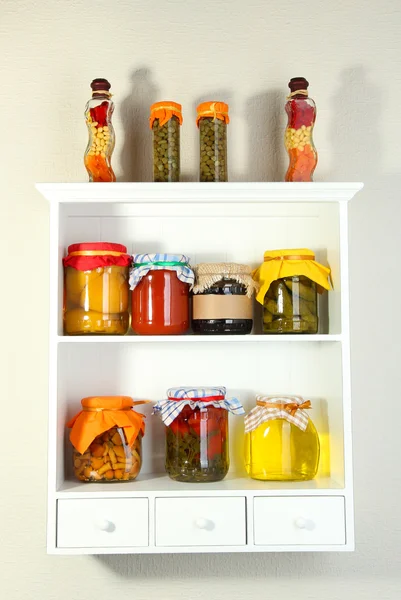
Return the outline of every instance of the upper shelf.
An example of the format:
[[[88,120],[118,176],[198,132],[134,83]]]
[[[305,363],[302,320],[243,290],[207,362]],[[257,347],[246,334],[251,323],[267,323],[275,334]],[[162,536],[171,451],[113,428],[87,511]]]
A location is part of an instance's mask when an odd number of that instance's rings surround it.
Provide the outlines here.
[[[203,203],[239,203],[243,202],[254,203],[281,202],[348,202],[363,187],[363,183],[356,182],[346,183],[299,183],[277,182],[247,183],[243,182],[231,183],[201,183],[44,183],[36,184],[36,188],[49,201],[61,203],[89,202],[126,203],[158,203],[162,202],[186,204]]]
[[[342,342],[342,334],[310,334],[306,335],[298,334],[272,335],[262,334],[240,335],[188,335],[169,335],[153,336],[127,335],[123,336],[109,335],[98,336],[94,335],[72,336],[57,336],[57,343],[99,343],[103,344],[108,343],[126,344],[137,343],[215,343],[215,342],[222,343],[232,342],[239,343],[272,343],[293,342],[297,343],[308,342]]]

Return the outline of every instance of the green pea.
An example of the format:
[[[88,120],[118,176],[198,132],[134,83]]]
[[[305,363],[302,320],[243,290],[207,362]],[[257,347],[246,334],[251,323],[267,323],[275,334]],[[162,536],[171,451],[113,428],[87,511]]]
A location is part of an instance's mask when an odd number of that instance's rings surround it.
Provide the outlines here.
[[[213,120],[213,117],[204,117],[199,120],[200,140],[200,181],[228,181],[227,168],[227,126],[225,122],[219,119]]]
[[[155,119],[152,126],[153,132],[153,176],[155,182],[178,182],[180,177],[180,123],[177,117],[174,116],[161,127],[159,125],[159,120]]]

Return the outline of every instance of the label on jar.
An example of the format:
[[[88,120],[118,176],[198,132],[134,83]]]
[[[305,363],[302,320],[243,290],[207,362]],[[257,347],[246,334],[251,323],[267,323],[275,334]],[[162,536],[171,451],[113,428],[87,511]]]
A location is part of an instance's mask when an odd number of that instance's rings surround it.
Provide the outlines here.
[[[253,307],[252,298],[242,295],[222,295],[209,294],[205,295],[193,295],[193,320],[236,319],[253,319]]]

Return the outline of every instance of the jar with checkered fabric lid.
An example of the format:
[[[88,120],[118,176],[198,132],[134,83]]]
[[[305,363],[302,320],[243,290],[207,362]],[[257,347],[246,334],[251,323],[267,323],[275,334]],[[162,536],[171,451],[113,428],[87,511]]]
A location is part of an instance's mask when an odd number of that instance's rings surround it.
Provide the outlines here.
[[[245,464],[247,472],[252,478],[260,480],[295,481],[314,479],[318,469],[320,456],[320,445],[318,433],[307,412],[311,407],[311,402],[299,396],[285,395],[275,395],[271,396],[257,396],[256,405],[245,418]]]
[[[185,482],[209,482],[222,480],[227,474],[229,467],[228,428],[228,412],[238,416],[244,414],[244,409],[237,398],[226,398],[226,389],[222,387],[182,387],[169,389],[167,393],[167,398],[158,402],[154,408],[154,412],[159,413],[166,427],[166,471],[172,479]]]

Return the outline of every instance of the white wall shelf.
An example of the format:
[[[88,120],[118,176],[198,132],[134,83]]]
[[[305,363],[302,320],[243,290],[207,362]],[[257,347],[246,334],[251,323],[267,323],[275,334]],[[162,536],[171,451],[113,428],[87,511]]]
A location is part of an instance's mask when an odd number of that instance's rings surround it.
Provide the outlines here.
[[[66,184],[37,184],[38,190],[49,200],[51,233],[48,532],[48,553],[66,554],[319,551],[351,551],[354,546],[348,292],[348,260],[347,203],[363,186],[359,183],[290,183],[164,184],[136,183]],[[315,251],[318,260],[331,266],[335,290],[319,299],[319,333],[315,335],[261,335],[259,327],[250,336],[64,336],[62,325],[63,280],[62,259],[69,244],[85,241],[113,241],[127,245],[129,252],[182,252],[190,256],[193,264],[204,261],[233,261],[258,266],[266,249],[307,246]],[[203,384],[227,386],[229,394],[239,397],[247,411],[254,405],[256,393],[298,393],[312,400],[311,416],[319,432],[322,452],[319,471],[314,481],[288,483],[255,481],[246,477],[243,464],[243,419],[230,417],[230,471],[225,481],[208,484],[184,484],[172,481],[164,473],[164,427],[159,418],[151,416],[151,405],[137,407],[146,414],[147,430],[143,442],[143,466],[138,481],[125,484],[85,484],[73,480],[70,445],[64,423],[79,409],[82,396],[121,394],[157,401],[170,386]],[[142,525],[136,529],[126,523],[133,518]]]

